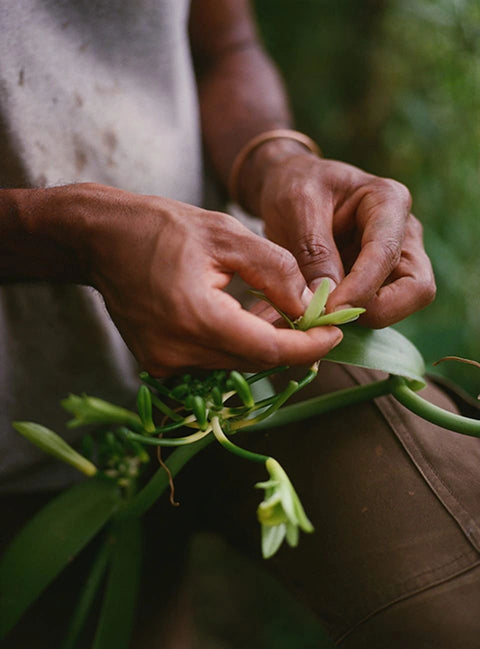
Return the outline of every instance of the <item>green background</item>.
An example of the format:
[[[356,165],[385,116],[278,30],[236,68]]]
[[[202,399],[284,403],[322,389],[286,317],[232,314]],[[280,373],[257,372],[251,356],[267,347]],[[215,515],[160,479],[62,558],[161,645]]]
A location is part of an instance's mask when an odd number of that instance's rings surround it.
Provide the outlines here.
[[[297,127],[310,135],[319,143],[327,157],[343,160],[378,175],[395,178],[408,186],[413,196],[413,211],[424,225],[426,247],[433,261],[438,289],[436,303],[397,326],[416,343],[429,363],[446,355],[457,355],[480,360],[480,263],[478,257],[480,242],[480,3],[476,0],[299,0],[257,0],[255,4],[261,32],[267,49],[282,71],[290,96]],[[437,371],[448,375],[476,396],[480,391],[480,371],[475,367],[449,362],[438,366]]]

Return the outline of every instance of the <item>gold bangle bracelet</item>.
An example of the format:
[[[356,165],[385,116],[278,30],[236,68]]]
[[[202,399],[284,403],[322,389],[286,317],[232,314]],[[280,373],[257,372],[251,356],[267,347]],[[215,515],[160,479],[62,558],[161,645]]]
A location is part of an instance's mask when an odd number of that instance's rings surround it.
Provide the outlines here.
[[[318,145],[308,136],[300,132],[289,129],[273,129],[259,134],[250,139],[240,150],[233,162],[228,181],[228,189],[229,195],[232,201],[239,203],[239,191],[238,182],[241,169],[246,160],[251,153],[262,144],[268,141],[278,139],[288,139],[296,141],[305,146],[309,151],[318,156],[322,157],[322,153]]]

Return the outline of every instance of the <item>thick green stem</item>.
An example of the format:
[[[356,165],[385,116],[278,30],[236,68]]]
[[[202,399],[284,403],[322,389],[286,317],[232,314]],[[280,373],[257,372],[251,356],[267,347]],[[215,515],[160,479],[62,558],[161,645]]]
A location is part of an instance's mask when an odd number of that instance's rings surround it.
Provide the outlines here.
[[[168,406],[157,397],[152,394],[151,396],[152,404],[161,412],[165,415],[169,417],[175,422],[183,422],[183,416],[177,413]]]
[[[391,392],[392,386],[390,378],[364,385],[360,385],[309,399],[302,402],[286,406],[264,421],[249,426],[244,430],[262,430],[285,425],[304,420],[337,408],[359,403],[382,396]]]
[[[210,427],[205,431],[200,431],[184,437],[172,438],[167,438],[149,437],[131,432],[132,431],[126,431],[123,433],[128,439],[137,441],[143,444],[156,446],[175,447],[188,445],[196,442],[208,435],[211,431]]]
[[[437,425],[455,432],[477,437],[480,437],[480,420],[471,419],[445,410],[427,401],[410,389],[403,378],[399,377],[392,377],[392,394],[400,403],[413,412],[423,418]]]
[[[250,430],[254,425],[272,417],[273,414],[279,410],[284,403],[298,390],[298,383],[295,381],[290,381],[284,391],[277,395],[272,405],[264,412],[250,420],[243,420],[232,423],[231,428],[232,432],[248,427]]]
[[[272,374],[276,374],[287,370],[290,366],[285,365],[283,366],[279,366],[262,371],[245,378],[250,385],[262,379],[272,375]]]
[[[265,463],[269,458],[263,455],[246,450],[232,443],[226,436],[221,427],[218,417],[214,417],[212,420],[212,425],[213,433],[218,442],[228,451],[245,459],[260,463]]]

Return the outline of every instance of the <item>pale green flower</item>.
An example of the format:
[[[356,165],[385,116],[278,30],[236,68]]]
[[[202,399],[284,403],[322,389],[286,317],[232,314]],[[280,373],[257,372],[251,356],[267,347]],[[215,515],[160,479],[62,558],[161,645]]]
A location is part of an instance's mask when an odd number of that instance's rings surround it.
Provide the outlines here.
[[[307,517],[297,494],[287,475],[281,466],[275,459],[270,457],[265,464],[270,476],[270,480],[255,484],[257,488],[265,489],[265,498],[257,508],[257,518],[261,524],[262,544],[262,553],[264,558],[268,558],[274,555],[285,538],[290,547],[294,547],[298,544],[299,530],[309,533],[314,531],[313,526]]]

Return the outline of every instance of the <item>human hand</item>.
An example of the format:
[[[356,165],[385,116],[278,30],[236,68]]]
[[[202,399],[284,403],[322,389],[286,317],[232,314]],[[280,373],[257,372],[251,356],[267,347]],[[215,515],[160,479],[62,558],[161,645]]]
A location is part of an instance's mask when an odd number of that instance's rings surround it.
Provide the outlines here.
[[[306,332],[278,329],[242,308],[235,299],[223,291],[236,272],[250,285],[261,290],[284,311],[295,317],[302,314],[311,294],[292,254],[271,242],[254,235],[232,217],[159,197],[138,195],[99,185],[84,184],[71,186],[69,200],[63,205],[82,225],[76,238],[88,268],[89,281],[102,293],[109,311],[122,336],[142,367],[155,376],[164,376],[191,367],[214,368],[260,369],[277,365],[310,363],[323,356],[341,340],[341,333],[336,327],[324,327]],[[57,199],[56,210],[61,209]]]
[[[246,173],[255,173],[257,186],[256,213],[264,219],[266,233],[269,239],[291,251],[310,287],[314,289],[323,277],[332,279],[333,289],[326,310],[331,311],[350,306],[361,306],[367,309],[360,322],[372,327],[384,327],[400,320],[431,302],[435,294],[435,284],[431,265],[423,247],[421,223],[410,213],[411,199],[407,188],[395,181],[374,176],[348,164],[319,158],[307,152],[297,143],[287,143],[275,141],[262,144],[256,158],[243,173],[243,187],[248,187]],[[276,161],[272,148],[284,146],[280,162]]]

